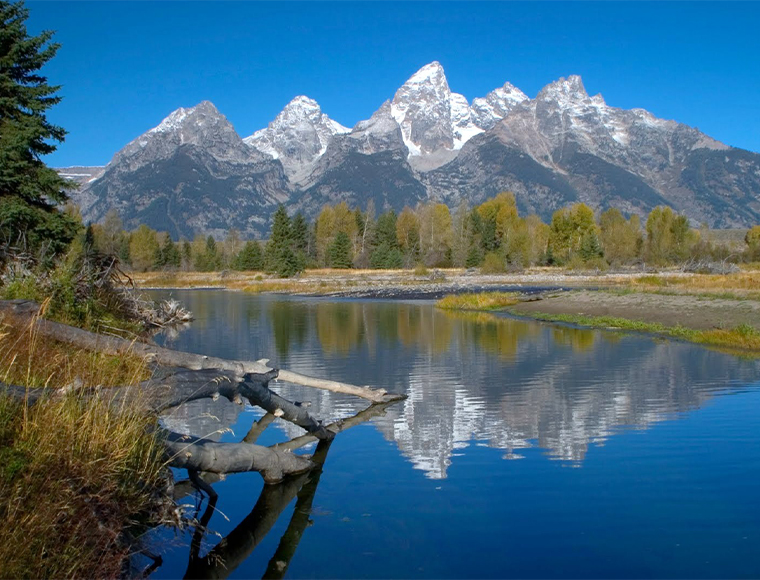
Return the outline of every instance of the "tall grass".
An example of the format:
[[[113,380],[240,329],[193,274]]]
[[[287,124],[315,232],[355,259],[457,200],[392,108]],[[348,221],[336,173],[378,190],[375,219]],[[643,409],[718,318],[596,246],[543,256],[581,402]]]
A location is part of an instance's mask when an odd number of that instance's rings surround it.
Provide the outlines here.
[[[116,406],[91,388],[98,385],[134,384],[150,374],[143,360],[132,356],[113,357],[81,350],[43,339],[35,333],[33,325],[20,325],[16,320],[6,319],[0,323],[0,380],[28,387],[47,386],[52,395],[32,406],[0,394],[0,522],[0,577],[115,577],[120,575],[124,561],[132,548],[124,531],[148,515],[161,486],[163,462],[161,444],[152,433],[156,418],[143,413],[140,407]],[[67,384],[66,395],[55,390]]]

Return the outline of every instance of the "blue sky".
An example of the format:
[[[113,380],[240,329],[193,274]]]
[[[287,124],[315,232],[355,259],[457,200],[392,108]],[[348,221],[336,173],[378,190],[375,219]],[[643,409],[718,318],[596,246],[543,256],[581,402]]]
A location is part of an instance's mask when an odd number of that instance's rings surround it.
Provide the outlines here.
[[[51,82],[63,85],[64,101],[50,112],[50,118],[70,131],[66,142],[45,160],[53,166],[105,164],[126,143],[158,123],[174,109],[210,99],[244,137],[265,126],[294,95],[305,94],[317,100],[327,114],[348,127],[370,116],[416,69],[436,59],[444,66],[451,88],[472,100],[509,80],[533,98],[540,88],[563,75],[580,74],[590,95],[601,91],[608,104],[625,108],[644,107],[659,116],[685,122],[730,145],[760,152],[760,3],[536,2],[512,3],[390,3],[107,2],[28,1],[30,33],[52,28],[63,47],[44,70]]]

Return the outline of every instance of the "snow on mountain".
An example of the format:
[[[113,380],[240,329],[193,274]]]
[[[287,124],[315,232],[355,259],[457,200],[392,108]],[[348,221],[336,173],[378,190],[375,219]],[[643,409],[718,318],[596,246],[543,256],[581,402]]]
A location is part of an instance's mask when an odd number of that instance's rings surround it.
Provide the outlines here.
[[[261,129],[243,141],[261,152],[281,161],[288,177],[297,182],[325,152],[334,135],[348,133],[350,130],[325,115],[316,101],[306,96],[296,96],[265,129]]]
[[[487,130],[491,128],[499,121],[504,118],[518,105],[529,99],[521,90],[506,82],[503,86],[492,91],[484,97],[474,99],[471,107],[473,119],[477,126]]]
[[[435,61],[420,69],[405,82],[397,91],[391,103],[392,115],[401,128],[403,139],[409,151],[411,163],[417,157],[436,155],[445,161],[449,160],[450,156],[441,156],[441,152],[446,151],[451,152],[459,150],[466,141],[484,130],[475,124],[467,99],[462,95],[451,92],[442,65]]]
[[[157,126],[136,138],[116,154],[107,168],[121,164],[133,170],[142,165],[173,155],[177,148],[190,145],[202,148],[220,161],[242,163],[260,161],[261,155],[246,146],[227,119],[217,109],[210,101],[204,101],[191,108],[180,108],[174,111]]]

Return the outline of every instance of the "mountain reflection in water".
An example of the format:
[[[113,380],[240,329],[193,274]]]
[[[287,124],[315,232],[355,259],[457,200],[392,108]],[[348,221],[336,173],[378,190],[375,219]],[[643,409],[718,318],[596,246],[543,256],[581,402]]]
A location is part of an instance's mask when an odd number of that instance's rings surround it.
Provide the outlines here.
[[[229,358],[272,358],[272,364],[308,374],[404,392],[410,397],[372,422],[427,478],[444,479],[454,457],[473,444],[502,449],[504,459],[521,459],[521,450],[538,446],[551,458],[580,466],[591,444],[601,445],[620,428],[644,429],[677,413],[694,409],[718,391],[756,378],[759,364],[679,342],[653,340],[648,337],[539,324],[492,314],[442,312],[429,303],[412,303],[314,299],[273,296],[250,296],[228,292],[178,291],[172,293],[196,314],[196,322],[166,344],[175,348]],[[224,401],[203,400],[181,408],[165,419],[172,430],[200,435],[220,433],[237,421],[241,408]],[[334,393],[276,383],[272,386],[290,399],[311,402],[313,415],[332,421],[361,410],[363,402]],[[301,429],[279,421],[276,425],[290,436],[298,435]]]

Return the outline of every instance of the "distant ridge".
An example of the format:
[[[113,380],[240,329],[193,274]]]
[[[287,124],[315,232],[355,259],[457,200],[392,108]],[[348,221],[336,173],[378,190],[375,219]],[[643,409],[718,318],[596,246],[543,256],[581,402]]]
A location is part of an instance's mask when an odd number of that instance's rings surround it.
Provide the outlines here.
[[[58,170],[82,185],[73,196],[86,220],[100,221],[111,207],[117,209],[128,228],[143,224],[189,238],[199,233],[220,235],[232,226],[249,236],[263,237],[268,232],[270,216],[279,203],[313,217],[323,204],[344,200],[363,208],[371,198],[378,209],[402,207],[432,198],[454,206],[464,199],[473,205],[505,189],[515,192],[520,209],[549,219],[554,209],[579,200],[601,210],[614,205],[626,212],[644,214],[662,203],[686,214],[696,224],[705,222],[714,227],[746,227],[760,223],[760,154],[732,148],[684,124],[658,118],[643,109],[624,110],[607,105],[601,95],[588,96],[580,76],[572,75],[546,85],[533,100],[509,82],[472,102],[450,90],[442,65],[434,61],[416,72],[368,119],[349,129],[329,118],[314,99],[297,95],[269,125],[243,140],[220,112],[208,101],[172,112],[163,122],[123,147],[105,168],[72,167]]]

